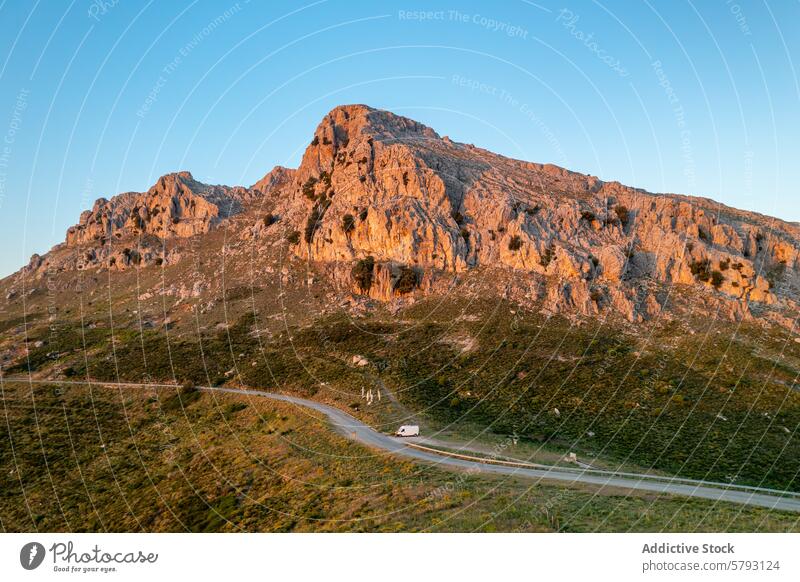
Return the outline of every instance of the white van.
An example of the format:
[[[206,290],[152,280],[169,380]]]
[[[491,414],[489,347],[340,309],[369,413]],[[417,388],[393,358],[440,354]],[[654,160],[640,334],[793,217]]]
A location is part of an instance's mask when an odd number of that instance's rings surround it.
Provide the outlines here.
[[[402,437],[410,437],[419,436],[420,431],[418,425],[403,425],[396,431],[395,436]]]

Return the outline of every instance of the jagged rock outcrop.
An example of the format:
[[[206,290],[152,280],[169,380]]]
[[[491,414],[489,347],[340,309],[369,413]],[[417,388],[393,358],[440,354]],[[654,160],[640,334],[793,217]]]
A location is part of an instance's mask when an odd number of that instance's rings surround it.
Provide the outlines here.
[[[250,190],[258,191],[263,195],[270,195],[289,184],[294,177],[296,172],[295,170],[280,166],[276,166],[260,180],[250,187]]]
[[[79,223],[67,231],[66,242],[68,246],[97,243],[102,244],[113,237],[120,239],[132,235],[151,234],[162,238],[187,237],[208,232],[220,219],[239,212],[243,202],[252,200],[255,195],[252,190],[244,188],[206,185],[195,180],[188,171],[163,176],[145,193],[125,193],[108,200],[102,198],[96,201],[92,210],[82,213]]]
[[[432,129],[408,119],[361,105],[334,108],[320,123],[291,184],[281,194],[284,213],[302,234],[305,242],[293,247],[299,256],[318,261],[353,262],[370,255],[379,263],[405,264],[426,271],[460,272],[478,266],[504,265],[522,273],[543,277],[548,281],[547,304],[556,310],[571,309],[590,314],[607,305],[634,319],[658,312],[658,297],[646,284],[702,285],[715,293],[736,300],[773,304],[778,301],[778,283],[796,285],[799,263],[800,228],[796,225],[732,209],[706,199],[654,194],[552,166],[518,161],[438,136]]]
[[[56,272],[74,269],[79,270],[98,266],[121,270],[137,266],[172,264],[180,260],[181,252],[174,248],[167,249],[162,242],[167,239],[186,238],[207,233],[224,219],[240,213],[246,205],[262,197],[262,191],[281,183],[283,172],[270,173],[258,183],[259,189],[204,184],[195,180],[188,171],[164,175],[145,193],[128,192],[109,199],[99,198],[91,209],[82,213],[78,224],[68,229],[65,242],[43,257],[34,255],[25,270],[28,274],[41,275],[46,268]]]
[[[205,236],[224,221],[233,229],[237,244],[248,245],[249,258],[258,261],[262,250],[283,244],[295,258],[325,265],[337,290],[382,301],[436,292],[439,280],[479,268],[513,273],[522,300],[537,302],[546,310],[591,315],[610,310],[634,321],[661,314],[670,288],[691,286],[704,303],[716,300],[720,312],[736,318],[749,317],[753,307],[777,321],[790,321],[786,314],[796,311],[800,278],[800,225],[734,209],[706,199],[670,194],[654,194],[550,165],[513,160],[470,145],[457,143],[416,121],[359,104],[334,108],[319,124],[297,170],[276,167],[250,188],[204,185],[185,172],[163,176],[147,193],[128,193],[99,201],[68,231],[66,242],[43,257],[34,256],[24,273],[99,267],[125,269],[134,266],[177,263],[183,255],[180,244],[165,245],[163,241]],[[507,293],[498,278],[497,295]],[[369,261],[369,285],[364,284]]]

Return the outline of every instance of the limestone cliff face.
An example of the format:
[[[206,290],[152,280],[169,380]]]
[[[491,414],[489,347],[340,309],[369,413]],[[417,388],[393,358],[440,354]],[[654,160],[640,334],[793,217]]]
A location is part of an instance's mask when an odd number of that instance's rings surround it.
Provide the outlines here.
[[[731,317],[746,317],[755,312],[786,313],[796,311],[800,276],[800,226],[693,197],[651,193],[553,166],[514,160],[446,138],[416,121],[362,105],[337,106],[319,124],[297,170],[277,167],[250,188],[204,185],[185,172],[163,176],[147,193],[129,193],[98,201],[67,234],[66,243],[43,257],[35,256],[24,272],[40,275],[45,269],[124,268],[179,262],[182,256],[179,241],[191,237],[200,241],[224,221],[252,258],[265,246],[285,245],[295,257],[322,265],[339,291],[381,300],[438,292],[440,281],[478,268],[511,273],[523,299],[538,302],[547,310],[590,315],[611,310],[633,321],[657,315],[671,289],[692,289],[691,296],[717,301]],[[497,293],[509,294],[508,288],[497,279]]]
[[[293,179],[296,172],[295,170],[280,166],[276,166],[260,180],[250,187],[250,190],[256,191],[261,195],[268,195],[279,189],[283,188]]]
[[[699,285],[730,299],[772,304],[778,301],[779,287],[795,286],[798,281],[800,226],[732,209],[709,200],[675,195],[658,195],[559,168],[506,158],[470,145],[455,143],[415,121],[360,105],[334,108],[320,123],[291,184],[281,193],[283,210],[304,238],[294,249],[299,256],[325,262],[352,262],[371,256],[379,263],[401,263],[424,271],[460,272],[474,267],[503,265],[522,273],[546,278],[545,301],[555,310],[572,309],[589,314],[610,306],[632,319],[654,314],[661,307],[652,285]]]
[[[180,260],[182,254],[175,248],[167,249],[163,243],[168,239],[181,239],[206,234],[223,220],[241,212],[246,205],[261,196],[261,190],[203,184],[195,180],[188,171],[162,176],[146,193],[131,192],[97,200],[92,209],[82,213],[78,224],[68,229],[65,242],[43,257],[35,255],[25,270],[29,273],[40,277],[46,269],[55,272],[99,267],[120,270],[138,266],[170,264]],[[259,186],[265,189],[270,187],[269,174]]]
[[[93,209],[83,213],[78,224],[67,231],[66,242],[67,246],[99,242],[100,244],[113,237],[120,239],[130,235],[151,234],[162,238],[187,237],[208,232],[220,219],[231,215],[241,210],[242,203],[253,198],[252,191],[240,187],[232,188],[206,185],[196,181],[188,171],[163,176],[145,193],[127,193],[116,196],[110,200],[102,198],[95,202]]]

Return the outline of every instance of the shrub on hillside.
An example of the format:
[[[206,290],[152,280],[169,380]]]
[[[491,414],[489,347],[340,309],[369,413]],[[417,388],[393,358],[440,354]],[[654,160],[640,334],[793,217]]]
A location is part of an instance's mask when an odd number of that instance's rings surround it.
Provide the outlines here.
[[[362,292],[368,292],[372,285],[374,273],[375,260],[373,256],[369,256],[364,259],[358,261],[351,270],[351,276]]]
[[[302,189],[303,194],[308,198],[312,200],[315,198],[315,192],[314,188],[318,180],[313,177],[309,177],[307,181],[303,184]]]
[[[542,266],[546,268],[552,260],[554,256],[554,251],[552,246],[548,246],[542,254],[539,261]]]
[[[542,208],[538,205],[534,205],[533,207],[526,207],[525,209],[525,213],[530,216],[534,216],[538,214]]]
[[[314,206],[307,220],[305,228],[304,237],[305,242],[309,244],[312,242],[316,230],[321,226],[323,217],[331,202],[324,194],[319,197],[318,201]]]
[[[706,282],[710,280],[711,276],[710,262],[707,258],[702,260],[695,260],[690,263],[690,269],[692,273],[698,280]]]
[[[351,214],[345,214],[342,219],[342,229],[347,235],[355,229],[355,217]]]
[[[617,205],[615,208],[615,212],[618,218],[623,226],[627,226],[630,219],[630,213],[627,207],[623,205]]]
[[[394,285],[394,291],[400,294],[406,294],[411,292],[419,286],[419,277],[417,272],[413,269],[404,265],[401,269],[400,275]]]

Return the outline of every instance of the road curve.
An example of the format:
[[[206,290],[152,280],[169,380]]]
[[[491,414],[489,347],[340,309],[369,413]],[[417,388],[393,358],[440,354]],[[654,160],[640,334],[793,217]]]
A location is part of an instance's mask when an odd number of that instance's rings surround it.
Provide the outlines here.
[[[667,479],[660,481],[645,477],[635,478],[563,470],[558,468],[540,469],[509,466],[457,458],[414,448],[377,431],[343,411],[325,404],[297,397],[261,391],[219,387],[198,387],[199,389],[250,395],[256,395],[305,407],[322,412],[341,433],[365,445],[419,461],[429,462],[438,466],[476,472],[572,483],[592,484],[601,487],[609,487],[685,496],[718,501],[722,501],[787,511],[800,512],[800,500],[796,497],[783,497],[750,491],[736,490],[683,482],[677,483]]]
[[[621,475],[556,467],[544,468],[534,468],[502,465],[487,461],[473,460],[451,456],[428,449],[422,450],[409,445],[403,441],[379,432],[338,408],[314,401],[293,396],[257,390],[222,387],[196,386],[197,390],[263,397],[312,409],[325,414],[335,429],[347,437],[366,445],[396,455],[446,468],[469,471],[477,473],[502,475],[575,484],[588,484],[597,486],[660,493],[727,502],[793,512],[800,512],[800,497],[794,494],[783,496],[766,493],[755,488],[728,488],[686,479],[656,478],[650,475]],[[0,377],[0,381],[11,382],[53,384],[88,384],[81,381],[38,380]],[[95,384],[109,386],[155,388],[153,387],[178,388],[173,384],[150,384],[99,382],[91,382]]]

